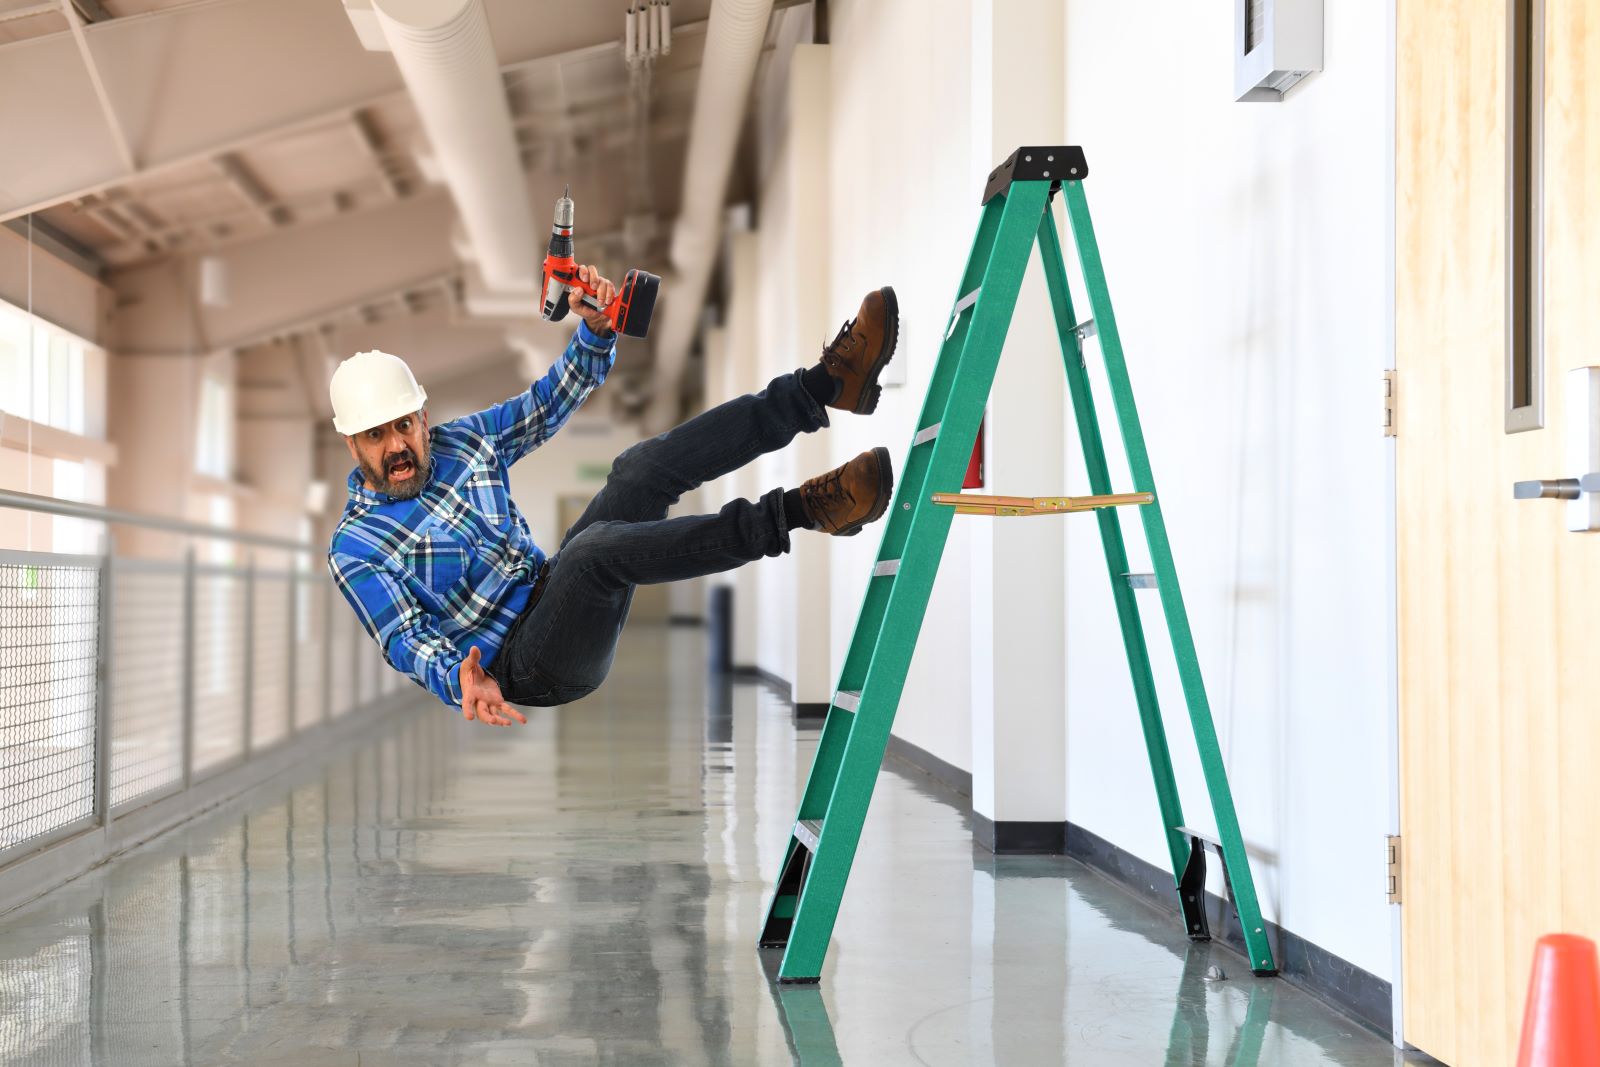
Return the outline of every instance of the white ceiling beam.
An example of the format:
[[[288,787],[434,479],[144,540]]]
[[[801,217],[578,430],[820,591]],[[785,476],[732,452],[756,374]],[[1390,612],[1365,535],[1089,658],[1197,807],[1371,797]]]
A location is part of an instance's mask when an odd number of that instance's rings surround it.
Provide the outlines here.
[[[288,226],[293,220],[293,213],[269,191],[250,167],[238,154],[229,152],[219,155],[213,161],[213,165],[226,180],[232,189],[272,227]]]
[[[106,10],[100,0],[68,0],[85,20],[89,24],[99,24],[110,20],[116,17]]]
[[[382,186],[390,199],[398,199],[406,195],[410,190],[395,177],[388,154],[388,147],[384,137],[377,127],[376,120],[370,109],[361,108],[354,111],[350,116],[349,126],[358,146],[366,152],[379,175]]]
[[[85,138],[47,153],[0,153],[0,221],[114,185],[134,173],[145,175],[201,160],[405,98],[404,86],[391,56],[363,50],[340,5],[322,0],[239,0],[233,3],[196,5],[164,18],[127,17],[93,25],[88,32],[35,39],[2,48],[7,61],[0,64],[0,126],[19,144],[56,144],[62,130],[85,131],[103,124],[102,110],[115,100],[123,145]],[[615,47],[619,23],[609,5],[581,5],[570,18],[550,19],[543,5],[491,1],[490,14],[501,71],[595,47]],[[100,55],[104,83],[106,102],[84,87],[74,42],[87,36],[84,52]],[[705,18],[711,0],[676,0],[686,22]]]
[[[60,9],[68,21],[74,41],[88,75],[105,121],[124,167],[128,172],[137,172],[139,166],[130,147],[121,122],[111,102],[105,84],[85,36],[83,20],[71,0],[60,0]]]
[[[448,237],[453,213],[448,197],[438,194],[413,197],[390,206],[285,229],[208,254],[219,256],[228,278],[230,301],[226,306],[197,308],[195,323],[190,324],[188,294],[198,288],[192,256],[176,257],[107,272],[106,282],[118,293],[117,335],[111,348],[131,354],[188,351],[200,335],[212,349],[230,349],[313,325],[343,312],[408,289],[429,287],[457,271]]]
[[[52,13],[57,13],[60,9],[58,0],[49,0],[49,2],[37,3],[0,10],[0,23],[19,20]]]

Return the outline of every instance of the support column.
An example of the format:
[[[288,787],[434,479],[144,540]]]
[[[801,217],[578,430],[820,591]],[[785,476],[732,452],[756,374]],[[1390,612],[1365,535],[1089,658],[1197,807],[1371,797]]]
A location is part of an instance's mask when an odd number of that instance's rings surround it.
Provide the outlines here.
[[[760,342],[758,323],[755,279],[759,276],[759,248],[756,234],[736,218],[730,218],[727,231],[728,306],[726,310],[724,372],[726,376],[724,399],[763,388],[760,366],[754,355]],[[760,614],[756,568],[748,566],[733,570],[729,576],[733,591],[733,636],[732,661],[735,668],[757,666],[756,637]],[[764,490],[751,464],[726,476],[731,485],[723,501],[736,497],[755,499]]]
[[[1065,525],[1072,517],[958,518],[972,524],[972,728],[974,832],[981,844],[997,852],[1063,852],[1065,809]],[[1056,0],[975,0],[973,11],[974,191],[981,188],[990,168],[1022,144],[1064,144],[1065,56],[1062,5]],[[986,414],[985,492],[1022,495],[1055,495],[1065,490],[1063,447],[1068,397],[1046,288],[1036,252],[1024,278]]]
[[[828,308],[831,257],[836,236],[830,225],[829,207],[830,85],[830,51],[828,45],[797,45],[791,59],[789,92],[789,157],[794,245],[794,313],[802,361],[832,335],[833,309]],[[797,536],[791,541],[795,567],[794,670],[792,697],[800,717],[824,716],[832,696],[833,673],[830,661],[831,598],[830,549],[826,536]],[[834,467],[826,432],[799,436],[792,446],[795,483]]]

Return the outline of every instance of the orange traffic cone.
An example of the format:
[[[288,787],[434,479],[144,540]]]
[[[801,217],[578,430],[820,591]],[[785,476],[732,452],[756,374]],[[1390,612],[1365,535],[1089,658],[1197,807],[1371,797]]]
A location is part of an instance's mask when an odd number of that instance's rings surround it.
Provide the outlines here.
[[[1594,941],[1572,934],[1554,934],[1541,937],[1537,944],[1524,1021],[1517,1067],[1600,1067],[1600,961]]]

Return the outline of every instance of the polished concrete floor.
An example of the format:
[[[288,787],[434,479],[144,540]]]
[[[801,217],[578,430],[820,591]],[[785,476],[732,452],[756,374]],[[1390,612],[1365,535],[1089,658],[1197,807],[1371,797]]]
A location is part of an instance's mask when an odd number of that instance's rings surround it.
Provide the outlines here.
[[[773,1064],[1389,1065],[1398,1061],[1387,1043],[1280,981],[1255,980],[1229,951],[1185,942],[1174,921],[1069,860],[1047,857],[995,858],[972,847],[967,820],[935,784],[892,761],[881,778],[821,987],[777,989],[755,944],[770,880],[781,858],[816,732],[796,731],[788,707],[759,685],[708,686],[698,630],[630,627],[613,676],[600,692],[561,711],[540,711],[523,730],[469,727],[436,707],[408,701],[356,741],[0,920],[0,1056],[6,1064],[80,1065]],[[1213,962],[1230,976],[1214,984],[1201,978]]]

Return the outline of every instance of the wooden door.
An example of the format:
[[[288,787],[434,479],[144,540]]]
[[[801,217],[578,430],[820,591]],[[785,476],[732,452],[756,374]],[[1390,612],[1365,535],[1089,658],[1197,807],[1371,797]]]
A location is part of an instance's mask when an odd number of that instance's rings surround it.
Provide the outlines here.
[[[1566,370],[1600,363],[1600,0],[1544,0],[1543,296],[1544,427],[1506,433],[1507,0],[1399,0],[1397,28],[1396,203],[1397,529],[1405,1036],[1410,1042],[1457,1067],[1502,1066],[1514,1060],[1534,941],[1543,933],[1564,929],[1600,939],[1600,533],[1567,533],[1562,501],[1512,499],[1513,481],[1578,476],[1564,468]]]

